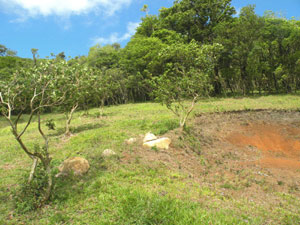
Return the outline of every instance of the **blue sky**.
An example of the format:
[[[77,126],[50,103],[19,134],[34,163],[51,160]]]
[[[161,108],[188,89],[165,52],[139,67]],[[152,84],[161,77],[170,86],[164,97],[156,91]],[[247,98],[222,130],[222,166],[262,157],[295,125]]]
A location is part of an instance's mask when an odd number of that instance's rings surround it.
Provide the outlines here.
[[[149,4],[150,14],[157,14],[160,7],[171,7],[174,0],[0,0],[0,43],[13,50],[17,50],[17,55],[21,57],[31,57],[31,48],[35,48],[39,49],[39,54],[41,58],[48,56],[52,53],[57,54],[64,51],[67,56],[74,57],[80,55],[87,55],[90,47],[98,43],[102,45],[118,42],[124,47],[137,27],[140,19],[146,14],[140,11],[144,4]],[[256,12],[261,16],[265,10],[271,10],[277,12],[281,12],[288,18],[294,16],[299,19],[300,17],[300,0],[232,0],[232,4],[238,11],[244,6],[251,4],[256,4]]]

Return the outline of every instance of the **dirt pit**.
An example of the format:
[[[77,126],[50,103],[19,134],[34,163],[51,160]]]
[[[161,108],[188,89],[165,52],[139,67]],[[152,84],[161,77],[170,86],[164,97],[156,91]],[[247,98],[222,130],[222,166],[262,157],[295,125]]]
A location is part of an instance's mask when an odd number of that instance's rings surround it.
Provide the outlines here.
[[[153,169],[164,173],[169,173],[169,180],[163,180],[171,185],[175,182],[179,191],[175,196],[186,200],[186,196],[191,196],[191,200],[199,202],[208,208],[222,208],[239,210],[243,213],[259,216],[263,214],[269,219],[265,224],[280,224],[277,222],[284,219],[286,214],[300,215],[300,112],[294,111],[266,110],[257,110],[255,111],[245,111],[218,113],[206,113],[196,115],[188,133],[183,134],[178,130],[173,130],[163,135],[172,139],[172,144],[168,150],[158,149],[148,149],[141,147],[143,138],[139,136],[137,145],[125,146],[122,159],[123,163],[135,166],[136,163],[141,164],[147,169]],[[156,193],[166,195],[165,185],[152,187],[158,189]],[[286,224],[300,224],[296,218],[294,222]],[[183,185],[178,186],[178,182]]]
[[[288,125],[268,123],[259,123],[255,122],[238,127],[239,130],[230,134],[227,138],[229,142],[237,146],[242,147],[252,146],[256,148],[261,151],[262,155],[260,159],[255,162],[264,167],[265,167],[300,170],[300,143],[299,139],[300,133],[300,129]]]
[[[162,167],[166,170],[178,172],[187,176],[186,180],[187,184],[191,179],[202,187],[207,187],[213,192],[225,198],[245,199],[269,207],[276,205],[280,208],[281,200],[277,193],[287,193],[300,199],[300,112],[294,111],[260,110],[256,111],[244,111],[220,113],[208,113],[196,115],[188,135],[184,135],[178,130],[174,130],[164,135],[172,139],[171,147],[167,150],[152,150],[141,148],[139,144],[124,153],[123,162],[132,163],[138,161],[151,167]],[[204,201],[212,200],[209,196],[208,199],[200,198]]]

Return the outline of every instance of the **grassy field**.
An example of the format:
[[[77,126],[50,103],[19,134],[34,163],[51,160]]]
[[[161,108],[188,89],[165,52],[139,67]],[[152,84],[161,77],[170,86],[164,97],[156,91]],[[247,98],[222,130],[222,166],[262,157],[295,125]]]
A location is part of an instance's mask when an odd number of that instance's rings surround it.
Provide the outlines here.
[[[56,129],[47,132],[51,138],[50,145],[53,158],[53,165],[57,166],[65,159],[72,156],[81,156],[87,158],[91,166],[89,173],[82,178],[56,178],[53,200],[50,204],[38,210],[22,213],[15,210],[14,193],[17,189],[21,179],[29,170],[31,161],[21,150],[11,133],[10,128],[4,119],[0,117],[0,224],[270,224],[300,224],[300,217],[283,205],[282,208],[271,209],[252,203],[246,199],[229,199],[189,178],[189,174],[174,170],[168,170],[163,164],[157,163],[151,165],[143,163],[138,156],[132,163],[124,163],[122,159],[126,153],[130,153],[132,147],[124,144],[125,140],[132,137],[140,137],[150,131],[158,135],[162,135],[177,127],[177,118],[163,106],[155,103],[143,103],[105,107],[103,117],[99,117],[99,109],[90,109],[88,116],[81,111],[75,113],[74,119],[71,124],[73,135],[69,138],[63,137],[64,115],[55,113],[45,115],[44,120],[53,119],[56,125]],[[213,98],[200,101],[197,105],[194,114],[238,110],[263,109],[300,109],[300,96],[286,95],[284,96],[268,96],[248,98]],[[32,123],[24,137],[24,141],[32,148],[41,141],[36,128],[37,123]],[[300,199],[286,193],[276,193],[288,204],[300,209]],[[117,151],[117,156],[105,160],[100,154],[107,148]],[[193,126],[193,115],[187,125]],[[204,160],[200,154],[199,160]],[[204,198],[208,201],[199,201]]]

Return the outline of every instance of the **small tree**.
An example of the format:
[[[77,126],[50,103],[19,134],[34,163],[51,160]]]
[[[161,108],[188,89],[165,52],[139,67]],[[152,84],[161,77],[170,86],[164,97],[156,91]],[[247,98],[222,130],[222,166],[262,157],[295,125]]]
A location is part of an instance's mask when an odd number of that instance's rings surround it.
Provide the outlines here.
[[[46,189],[41,204],[48,200],[50,197],[53,184],[51,172],[52,172],[51,161],[52,160],[49,154],[49,139],[42,129],[41,118],[43,111],[47,108],[62,104],[65,99],[65,95],[56,93],[64,93],[64,88],[61,81],[61,75],[52,61],[49,60],[35,67],[27,69],[21,69],[15,73],[12,80],[7,83],[1,83],[0,90],[0,110],[3,115],[11,126],[12,133],[24,152],[33,160],[32,166],[28,180],[28,184],[32,181],[38,162],[41,162],[45,170],[48,180]],[[43,142],[42,147],[35,147],[34,149],[30,149],[23,139],[23,136],[32,122],[34,117],[37,117],[37,128]],[[20,119],[26,113],[30,114],[26,118],[25,126],[19,129]]]
[[[65,135],[69,135],[71,134],[70,130],[70,126],[74,113],[79,107],[84,105],[91,92],[91,88],[92,70],[87,68],[87,67],[82,65],[75,63],[69,65],[66,61],[62,60],[56,64],[61,68],[62,79],[64,87],[64,92],[60,93],[60,95],[65,95],[66,97],[64,103],[59,107],[65,112],[66,118]]]
[[[36,57],[37,57],[38,50],[39,49],[33,48],[31,50],[33,57],[35,67],[36,65],[37,67],[37,61]]]
[[[110,83],[107,76],[105,76],[105,71],[104,71],[97,69],[96,71],[95,69],[92,78],[91,86],[93,93],[93,100],[96,105],[99,105],[99,112],[101,117],[103,116],[103,112],[105,103],[111,96],[112,95],[112,91],[110,88]]]
[[[146,13],[146,16],[148,16],[149,10],[149,6],[146,4],[142,6],[144,7],[141,8],[141,11]]]
[[[105,103],[106,104],[116,104],[123,103],[127,102],[128,98],[127,89],[127,80],[122,70],[118,68],[110,68],[112,69],[94,70],[91,76],[90,74],[91,84],[90,89],[92,89],[92,95],[91,99],[93,99],[95,105],[99,105],[100,107],[99,112],[100,110],[100,116],[102,116]]]
[[[163,65],[163,74],[153,80],[154,88],[153,94],[157,98],[155,99],[168,107],[174,114],[180,118],[179,124],[181,129],[183,129],[189,116],[194,108],[195,104],[201,96],[208,95],[212,87],[209,78],[213,70],[218,54],[222,47],[220,44],[208,45],[204,45],[200,46],[193,40],[190,44],[176,43],[163,49],[160,53],[158,59]],[[186,104],[185,101],[192,99],[191,105]]]

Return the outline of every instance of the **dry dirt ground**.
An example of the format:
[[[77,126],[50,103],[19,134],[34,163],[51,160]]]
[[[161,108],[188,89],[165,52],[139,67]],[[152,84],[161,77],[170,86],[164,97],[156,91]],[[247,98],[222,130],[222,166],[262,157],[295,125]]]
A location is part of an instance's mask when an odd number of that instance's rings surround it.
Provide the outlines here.
[[[170,150],[144,149],[138,146],[132,148],[130,153],[125,151],[122,159],[124,163],[132,163],[138,157],[145,163],[151,165],[163,164],[167,169],[187,174],[187,178],[203,187],[208,187],[212,192],[230,199],[245,199],[253,203],[269,207],[279,207],[283,204],[282,199],[282,194],[287,194],[297,201],[297,206],[300,201],[300,112],[294,111],[255,110],[257,111],[243,111],[207,114],[200,114],[195,116],[194,123],[189,130],[189,135],[183,135],[177,130],[172,131],[163,136],[169,137],[173,140]],[[289,210],[295,211],[295,207]]]

